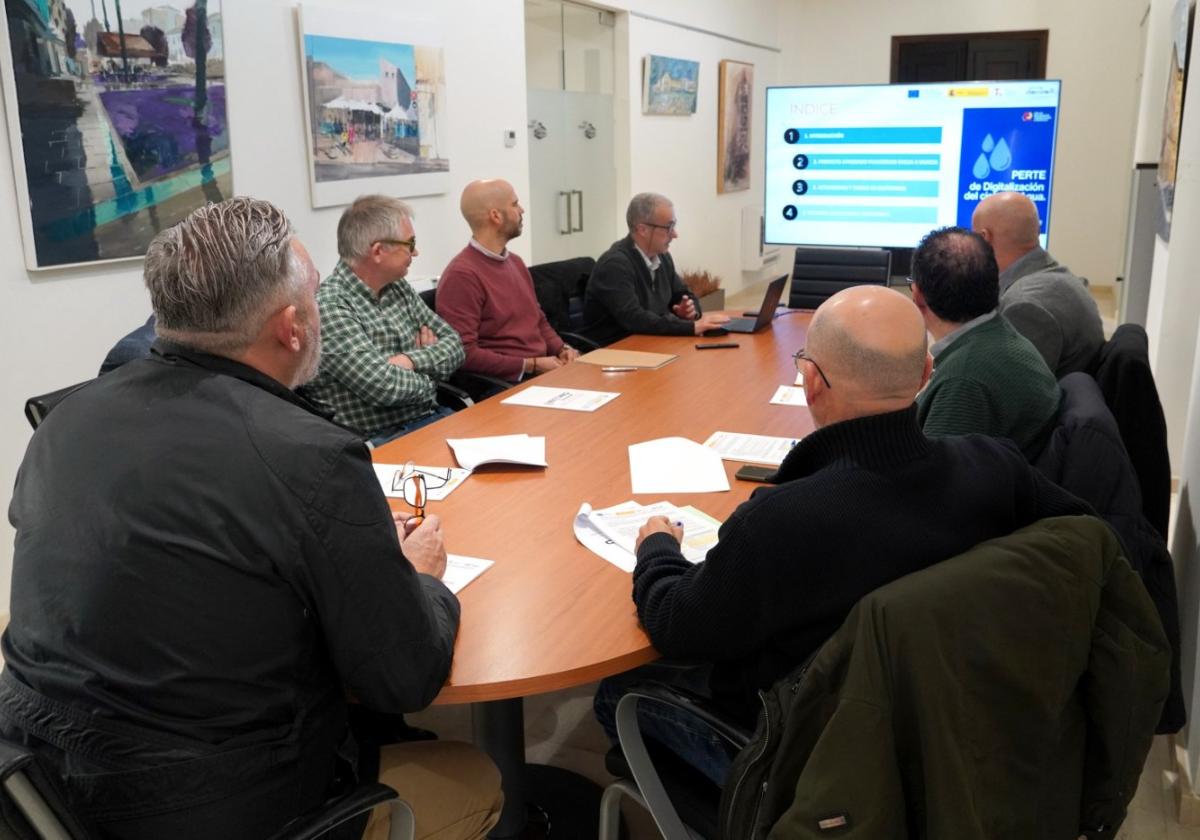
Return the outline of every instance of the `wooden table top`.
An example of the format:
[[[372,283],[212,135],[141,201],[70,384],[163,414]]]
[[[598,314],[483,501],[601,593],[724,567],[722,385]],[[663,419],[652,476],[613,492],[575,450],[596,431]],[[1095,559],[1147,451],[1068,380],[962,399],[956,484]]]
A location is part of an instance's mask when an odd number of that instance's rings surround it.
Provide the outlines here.
[[[577,363],[560,368],[377,449],[374,456],[379,463],[415,463],[432,466],[458,465],[444,439],[524,433],[545,436],[547,468],[483,466],[442,502],[431,502],[426,509],[442,518],[448,552],[496,561],[459,594],[463,612],[451,675],[435,703],[457,703],[507,699],[571,687],[617,673],[658,657],[637,621],[630,576],[577,543],[571,526],[583,501],[599,509],[632,499],[647,505],[665,497],[631,494],[628,445],[671,435],[703,442],[715,431],[799,437],[814,429],[808,409],[768,404],[778,386],[795,382],[792,354],[803,344],[810,313],[789,312],[775,319],[771,328],[755,335],[731,335],[717,339],[633,336],[617,344],[615,348],[677,354],[679,359],[659,369],[605,374],[599,366]],[[621,396],[590,413],[500,404],[527,384],[621,392]],[[678,505],[693,505],[723,522],[757,485],[732,478],[740,464],[726,461],[730,492],[674,495],[666,499]],[[696,350],[696,342],[737,341],[739,349]],[[389,499],[395,510],[407,509],[402,500]]]

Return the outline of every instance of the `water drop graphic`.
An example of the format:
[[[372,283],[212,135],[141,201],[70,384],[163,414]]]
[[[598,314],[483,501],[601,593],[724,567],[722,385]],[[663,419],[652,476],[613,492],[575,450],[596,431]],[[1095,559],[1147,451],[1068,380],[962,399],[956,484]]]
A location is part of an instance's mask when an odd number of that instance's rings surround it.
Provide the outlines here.
[[[995,145],[995,141],[989,132],[985,137],[981,145],[984,152],[991,152]]]
[[[991,170],[986,156],[981,153],[974,165],[972,171],[975,178],[980,179],[986,178],[990,174]]]
[[[1003,137],[996,145],[992,151],[989,160],[992,169],[996,171],[1003,171],[1008,169],[1012,163],[1012,157],[1010,149]]]

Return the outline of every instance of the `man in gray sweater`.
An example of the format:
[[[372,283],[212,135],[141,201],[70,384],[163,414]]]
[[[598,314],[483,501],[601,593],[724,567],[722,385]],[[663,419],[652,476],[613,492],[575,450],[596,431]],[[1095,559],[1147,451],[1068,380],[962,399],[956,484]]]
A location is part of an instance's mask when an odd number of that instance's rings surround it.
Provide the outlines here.
[[[1103,329],[1097,306],[1087,289],[1087,281],[1072,274],[1039,245],[1040,222],[1036,206],[1027,196],[1015,192],[1001,192],[984,199],[973,213],[972,226],[993,248],[1000,273],[1000,314],[1033,343],[1058,379],[1072,372],[1088,370],[1104,341]]]

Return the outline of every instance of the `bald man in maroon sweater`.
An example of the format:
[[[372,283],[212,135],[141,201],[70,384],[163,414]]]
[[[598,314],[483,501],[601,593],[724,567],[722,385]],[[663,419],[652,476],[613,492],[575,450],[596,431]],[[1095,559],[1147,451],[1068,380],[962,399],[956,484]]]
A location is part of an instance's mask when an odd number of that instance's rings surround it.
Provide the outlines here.
[[[548,322],[537,301],[531,276],[522,259],[507,249],[507,243],[522,233],[524,211],[512,185],[502,180],[485,180],[468,183],[461,198],[461,210],[473,233],[471,241],[445,268],[437,286],[436,310],[460,335],[467,355],[460,370],[485,374],[516,382],[527,376],[548,371],[574,360],[579,352],[563,342]]]

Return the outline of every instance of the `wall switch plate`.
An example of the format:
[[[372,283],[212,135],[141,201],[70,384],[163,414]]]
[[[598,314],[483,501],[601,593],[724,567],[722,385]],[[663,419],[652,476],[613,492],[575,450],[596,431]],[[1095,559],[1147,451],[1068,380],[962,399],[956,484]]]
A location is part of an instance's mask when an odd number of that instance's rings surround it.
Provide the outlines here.
[[[511,148],[515,147],[517,138],[517,132],[513,129],[504,129],[504,146],[507,148]]]

